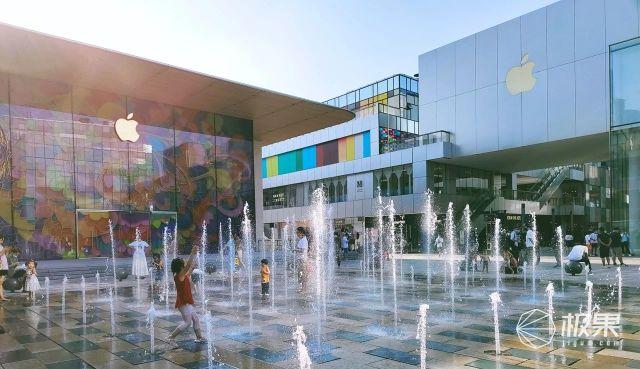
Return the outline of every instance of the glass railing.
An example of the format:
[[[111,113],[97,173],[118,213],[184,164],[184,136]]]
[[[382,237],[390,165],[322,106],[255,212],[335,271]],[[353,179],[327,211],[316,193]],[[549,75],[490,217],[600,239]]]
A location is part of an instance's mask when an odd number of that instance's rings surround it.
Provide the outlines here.
[[[442,142],[452,142],[452,133],[444,130],[440,130],[426,134],[405,139],[391,142],[381,145],[382,153],[396,151],[420,146]]]

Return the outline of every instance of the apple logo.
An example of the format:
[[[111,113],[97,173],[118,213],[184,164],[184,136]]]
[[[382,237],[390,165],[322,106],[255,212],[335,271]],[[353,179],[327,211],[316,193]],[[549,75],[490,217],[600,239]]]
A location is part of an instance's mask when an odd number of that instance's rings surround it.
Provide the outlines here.
[[[528,54],[523,54],[520,65],[511,68],[506,75],[506,86],[510,93],[514,95],[525,92],[531,91],[535,85],[537,79],[533,77],[533,69],[536,63],[528,60]]]
[[[138,124],[138,122],[132,119],[133,117],[133,113],[129,113],[126,119],[122,118],[118,119],[115,123],[115,129],[117,134],[121,141],[125,141],[136,142],[140,137],[136,129]]]

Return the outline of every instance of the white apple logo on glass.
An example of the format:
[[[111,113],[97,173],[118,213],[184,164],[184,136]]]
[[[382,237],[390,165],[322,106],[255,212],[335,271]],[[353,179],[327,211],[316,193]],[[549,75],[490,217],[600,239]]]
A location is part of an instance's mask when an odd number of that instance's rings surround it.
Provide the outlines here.
[[[115,129],[117,134],[121,141],[125,141],[136,142],[140,137],[137,131],[138,122],[132,119],[133,117],[133,113],[129,113],[126,119],[122,118],[118,119],[115,123]]]
[[[533,77],[533,69],[536,63],[528,60],[528,54],[523,54],[520,65],[513,67],[507,72],[506,79],[506,86],[510,93],[514,95],[525,92],[531,91],[535,85],[537,79]]]

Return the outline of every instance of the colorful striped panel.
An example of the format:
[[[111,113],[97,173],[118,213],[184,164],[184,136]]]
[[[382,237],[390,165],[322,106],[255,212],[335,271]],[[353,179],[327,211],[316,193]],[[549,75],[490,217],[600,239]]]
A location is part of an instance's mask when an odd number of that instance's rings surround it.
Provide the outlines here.
[[[370,131],[366,131],[362,133],[363,141],[363,157],[370,157],[371,155],[371,146],[370,135]]]
[[[273,156],[268,158],[267,159],[267,173],[268,177],[270,177],[278,175],[278,156]]]
[[[355,136],[350,136],[345,138],[346,144],[346,161],[350,161],[355,159]]]
[[[346,148],[346,138],[342,138],[338,139],[338,158],[339,162],[342,162],[347,161]]]
[[[354,135],[288,152],[262,159],[262,176],[265,178],[323,166],[367,157],[371,155],[370,131],[366,131],[360,134]]]
[[[363,157],[363,135],[361,134],[357,134],[354,139],[355,153],[355,159],[359,159]]]
[[[302,168],[303,170],[307,169],[311,169],[316,167],[316,146],[310,146],[302,149]]]

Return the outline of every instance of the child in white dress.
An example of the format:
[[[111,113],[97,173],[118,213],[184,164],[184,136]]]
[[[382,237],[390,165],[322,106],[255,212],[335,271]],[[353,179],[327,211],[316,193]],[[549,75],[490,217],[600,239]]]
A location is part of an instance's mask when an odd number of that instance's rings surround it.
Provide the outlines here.
[[[29,301],[35,301],[35,296],[36,292],[40,289],[40,284],[38,278],[36,268],[38,263],[33,260],[29,260],[26,264],[26,272],[25,287],[25,291],[29,292]]]
[[[135,249],[133,256],[132,265],[132,275],[138,277],[144,277],[149,274],[145,252],[145,248],[149,246],[147,242],[141,240],[140,230],[136,227],[136,240],[128,245]]]

